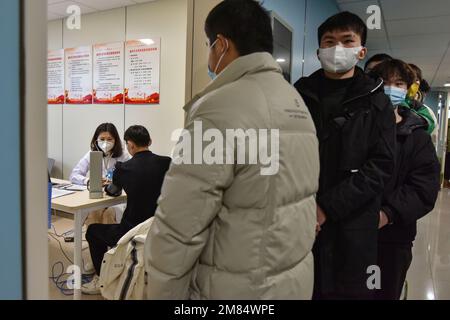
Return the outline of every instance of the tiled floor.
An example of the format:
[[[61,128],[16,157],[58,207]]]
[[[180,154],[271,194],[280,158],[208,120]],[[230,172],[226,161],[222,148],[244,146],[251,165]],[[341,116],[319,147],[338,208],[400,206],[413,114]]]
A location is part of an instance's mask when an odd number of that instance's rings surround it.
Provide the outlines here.
[[[450,300],[450,189],[444,189],[440,194],[434,211],[419,221],[418,226],[418,234],[414,245],[413,254],[413,261],[407,276],[408,286],[408,300],[431,300],[435,299],[444,300]],[[50,267],[49,274],[51,274],[53,265],[59,261],[63,263],[66,269],[71,263],[67,260],[62,253],[58,243],[55,239],[49,236],[49,257]],[[69,219],[58,217],[53,217],[53,223],[59,235],[73,228],[73,221]],[[50,292],[50,299],[73,299],[71,295],[67,296],[61,293],[52,280],[49,280]],[[68,258],[73,259],[73,243],[65,243],[63,239],[58,238]],[[89,252],[86,241],[83,245],[83,261],[90,261]],[[83,295],[83,299],[94,300],[102,299],[102,296],[89,296]],[[55,273],[62,271],[60,264],[55,267]]]
[[[440,194],[437,202],[434,211],[419,221],[418,228],[418,234],[414,244],[412,265],[409,270],[407,277],[409,288],[408,299],[450,300],[450,189],[444,189]]]

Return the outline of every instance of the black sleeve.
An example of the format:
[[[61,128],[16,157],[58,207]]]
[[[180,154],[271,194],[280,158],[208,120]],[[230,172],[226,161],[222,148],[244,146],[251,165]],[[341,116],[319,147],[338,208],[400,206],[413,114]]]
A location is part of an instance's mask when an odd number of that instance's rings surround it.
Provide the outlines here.
[[[358,172],[354,173],[335,187],[317,198],[318,204],[324,211],[328,218],[334,221],[338,221],[346,218],[353,214],[358,214],[357,210],[376,197],[382,194],[385,184],[392,174],[395,166],[396,131],[395,116],[391,105],[387,98],[382,100],[386,105],[377,114],[374,138],[371,144],[368,158]]]
[[[435,149],[430,137],[425,131],[421,131],[420,143],[415,141],[415,151],[410,159],[413,164],[405,179],[405,183],[390,194],[385,195],[383,206],[383,210],[391,215],[394,224],[402,224],[407,225],[415,222],[433,210],[438,194],[440,187],[440,168]]]
[[[123,179],[124,172],[123,167],[123,163],[119,162],[117,163],[116,164],[115,169],[113,175],[113,179],[112,183],[105,187],[105,192],[110,196],[116,197],[121,195],[122,194],[123,184],[124,184]]]

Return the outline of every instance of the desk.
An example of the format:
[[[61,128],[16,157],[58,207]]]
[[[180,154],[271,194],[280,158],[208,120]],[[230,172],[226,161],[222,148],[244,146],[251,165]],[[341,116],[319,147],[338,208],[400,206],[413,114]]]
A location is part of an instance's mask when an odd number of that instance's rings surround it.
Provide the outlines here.
[[[87,217],[90,212],[120,204],[126,203],[127,197],[124,191],[121,196],[114,198],[115,197],[110,197],[105,194],[103,199],[89,199],[89,190],[77,192],[51,200],[51,208],[57,210],[73,214],[75,222],[74,231],[75,248],[74,249],[74,265],[78,267],[81,272],[75,272],[74,276],[79,278],[74,278],[75,282],[81,284],[82,266],[82,227]],[[75,287],[74,292],[74,300],[81,300],[81,289]],[[71,182],[56,179],[52,179],[52,182],[57,183],[69,183]]]

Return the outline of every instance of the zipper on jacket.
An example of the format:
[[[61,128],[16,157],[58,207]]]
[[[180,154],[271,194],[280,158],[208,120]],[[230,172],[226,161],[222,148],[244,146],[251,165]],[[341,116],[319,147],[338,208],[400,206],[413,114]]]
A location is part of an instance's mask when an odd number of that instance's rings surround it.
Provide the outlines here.
[[[342,105],[344,105],[351,102],[356,100],[367,96],[373,93],[379,89],[384,83],[385,82],[381,79],[380,78],[380,83],[373,89],[371,91],[361,95],[354,97],[343,102]]]
[[[131,252],[132,264],[128,270],[128,274],[126,279],[125,280],[123,288],[122,288],[119,300],[125,300],[127,292],[128,292],[134,273],[135,269],[136,266],[138,261],[137,260],[136,245],[136,241],[133,239],[131,242],[133,246],[133,248]]]

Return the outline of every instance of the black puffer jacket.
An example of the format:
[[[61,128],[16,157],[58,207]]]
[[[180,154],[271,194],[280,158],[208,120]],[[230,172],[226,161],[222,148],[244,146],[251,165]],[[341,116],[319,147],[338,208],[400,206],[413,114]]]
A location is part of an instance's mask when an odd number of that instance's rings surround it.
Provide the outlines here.
[[[395,118],[391,102],[384,93],[382,80],[375,80],[365,75],[361,69],[357,68],[354,78],[338,114],[334,114],[329,121],[325,121],[324,111],[321,105],[319,94],[324,73],[321,69],[309,77],[300,79],[295,86],[303,98],[311,113],[315,123],[320,144],[321,173],[317,201],[327,216],[327,220],[318,236],[314,247],[315,261],[315,295],[342,298],[370,298],[372,294],[367,288],[367,267],[377,264],[377,249],[379,213],[384,188],[394,169],[394,164],[396,137]]]
[[[426,130],[427,126],[420,117],[405,107],[399,107],[399,113],[403,119],[397,126],[397,135],[396,166],[393,176],[387,185],[384,193],[382,209],[388,216],[391,223],[380,230],[379,235],[379,243],[410,244],[414,241],[417,230],[417,220],[433,210],[440,187],[440,168],[435,149],[430,137]]]

